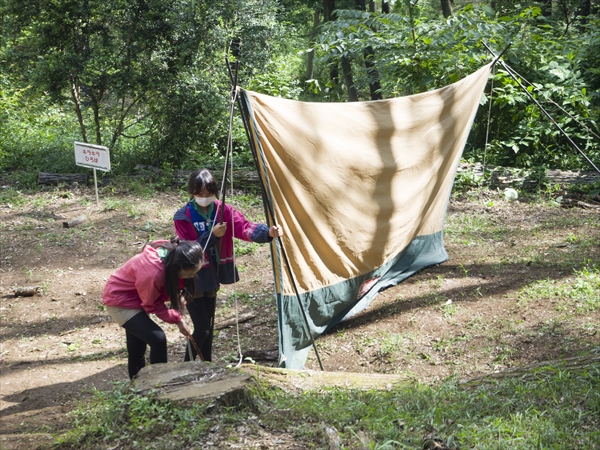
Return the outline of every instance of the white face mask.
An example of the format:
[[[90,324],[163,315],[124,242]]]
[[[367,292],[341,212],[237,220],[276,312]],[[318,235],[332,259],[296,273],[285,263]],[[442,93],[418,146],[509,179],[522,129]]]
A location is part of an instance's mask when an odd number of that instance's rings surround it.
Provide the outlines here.
[[[215,196],[210,196],[212,197],[194,197],[195,201],[199,206],[203,207],[207,207],[212,203],[215,201]]]

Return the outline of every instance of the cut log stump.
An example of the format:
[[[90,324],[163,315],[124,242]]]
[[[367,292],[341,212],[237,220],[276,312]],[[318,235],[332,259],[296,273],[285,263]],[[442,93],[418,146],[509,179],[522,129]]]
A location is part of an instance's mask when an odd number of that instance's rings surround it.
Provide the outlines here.
[[[244,372],[233,368],[227,368],[211,363],[200,361],[156,364],[143,368],[133,382],[133,386],[139,393],[144,394],[152,390],[157,392],[159,398],[185,402],[189,401],[200,402],[216,399],[227,405],[238,404],[246,397],[247,390],[254,382],[251,376]]]

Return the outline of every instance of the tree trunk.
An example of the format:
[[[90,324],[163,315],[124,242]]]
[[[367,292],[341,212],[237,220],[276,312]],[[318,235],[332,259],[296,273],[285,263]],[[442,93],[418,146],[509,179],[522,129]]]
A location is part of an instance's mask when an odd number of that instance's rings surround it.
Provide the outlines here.
[[[325,23],[329,21],[335,20],[335,17],[333,13],[335,9],[335,0],[323,0],[323,22]],[[338,69],[337,64],[333,63],[330,67],[330,79],[336,87],[339,83],[339,73]]]
[[[542,0],[542,15],[545,17],[550,17],[552,14],[552,0]]]
[[[87,142],[87,136],[81,108],[81,99],[80,94],[79,87],[75,79],[71,79],[71,92],[74,104],[74,106],[80,128],[82,138],[83,142]]]
[[[353,102],[358,101],[358,97],[355,85],[354,84],[351,66],[350,59],[346,57],[342,57],[341,60],[344,81],[347,85],[349,101]]]
[[[321,17],[321,10],[319,6],[315,5],[313,24],[310,34],[309,41],[309,45],[310,49],[307,53],[306,78],[308,80],[313,78],[313,72],[314,50],[313,48],[314,44],[314,39],[316,35],[316,31],[320,21]]]
[[[335,0],[323,0],[323,21],[326,22],[333,20],[334,20],[333,13],[335,9]]]
[[[381,92],[380,78],[375,63],[375,52],[371,46],[367,46],[363,53],[369,86],[371,100],[379,100],[383,98]],[[356,8],[364,12],[366,9],[365,0],[356,0]],[[374,8],[374,1],[369,1],[369,9]]]
[[[579,7],[578,13],[579,19],[579,23],[580,25],[584,25],[588,23],[588,18],[587,18],[591,13],[591,0],[581,0]],[[580,31],[584,31],[582,27],[580,27]]]
[[[370,91],[370,96],[371,100],[379,100],[383,99],[381,91],[381,86],[378,71],[375,65],[375,54],[373,48],[369,46],[365,49],[364,54],[365,64],[367,72]]]
[[[450,0],[441,0],[441,4],[443,16],[447,18],[453,15],[452,5]]]
[[[387,14],[391,13],[390,12],[390,4],[388,0],[382,0],[382,13]]]
[[[92,104],[95,125],[96,139],[96,144],[98,145],[102,145],[101,125],[100,122],[100,106],[98,102],[93,101]]]

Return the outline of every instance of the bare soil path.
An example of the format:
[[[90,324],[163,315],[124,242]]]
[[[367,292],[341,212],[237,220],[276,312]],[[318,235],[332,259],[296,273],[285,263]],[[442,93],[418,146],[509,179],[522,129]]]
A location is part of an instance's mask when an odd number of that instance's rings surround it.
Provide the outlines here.
[[[326,370],[375,373],[404,373],[424,382],[435,382],[452,375],[467,379],[524,364],[590,352],[600,347],[600,307],[592,296],[599,291],[592,271],[600,267],[600,214],[597,210],[567,209],[548,203],[505,202],[500,194],[492,192],[449,204],[445,238],[450,261],[426,270],[377,296],[370,308],[316,341]],[[150,197],[116,192],[104,197],[99,211],[91,188],[52,189],[27,196],[13,191],[0,206],[0,449],[38,448],[68,424],[68,414],[76,400],[127,378],[123,331],[107,317],[100,298],[107,277],[148,241],[173,235],[172,214],[184,202],[180,193],[158,193]],[[240,325],[240,344],[244,354],[251,353],[258,364],[275,365],[273,360],[260,360],[260,352],[277,346],[277,317],[273,294],[270,256],[266,246],[239,245],[237,259],[242,281],[219,292],[217,322],[234,315],[236,302],[239,313],[254,312],[256,317]],[[238,341],[235,328],[220,329],[215,340],[215,361],[231,362],[236,358]],[[163,324],[169,340],[169,358],[175,361],[183,358],[184,340],[173,325]],[[262,221],[260,203],[240,196],[236,205],[250,220]],[[18,286],[41,286],[41,295],[15,298],[12,289]],[[73,228],[63,228],[63,222],[85,214],[89,220]],[[318,370],[316,359],[311,353],[306,368]],[[590,277],[574,270],[592,269]]]

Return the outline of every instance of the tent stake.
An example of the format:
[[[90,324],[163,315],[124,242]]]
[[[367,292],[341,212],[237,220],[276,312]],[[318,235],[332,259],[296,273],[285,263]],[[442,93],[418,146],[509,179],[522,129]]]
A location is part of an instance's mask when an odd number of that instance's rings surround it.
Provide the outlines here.
[[[495,58],[493,63],[499,62],[507,72],[534,103],[538,107],[566,138],[573,148],[575,148],[596,171],[600,174],[600,170],[588,157],[550,115],[543,107],[521,83],[518,79],[512,72],[512,71],[500,58],[504,52],[508,49],[508,47],[499,55],[497,57],[484,41],[482,43],[486,48]]]

